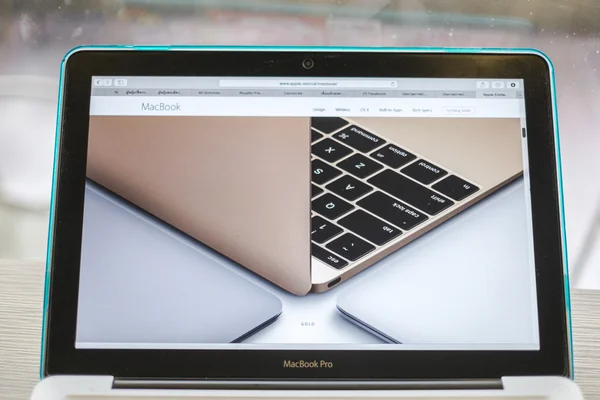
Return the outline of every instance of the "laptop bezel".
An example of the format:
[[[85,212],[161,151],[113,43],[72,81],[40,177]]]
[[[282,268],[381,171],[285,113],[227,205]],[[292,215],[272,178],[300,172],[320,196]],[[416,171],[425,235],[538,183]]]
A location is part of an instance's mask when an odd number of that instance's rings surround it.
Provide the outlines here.
[[[243,49],[194,48],[162,49],[146,48],[142,51],[131,48],[81,48],[69,53],[63,62],[61,95],[59,105],[53,197],[51,208],[42,368],[42,376],[64,374],[109,375],[126,378],[279,379],[486,379],[512,375],[570,375],[570,341],[565,271],[562,195],[557,161],[552,69],[546,58],[535,52],[481,52],[434,50],[399,51],[395,49],[329,49],[297,48],[292,50],[281,48]],[[87,137],[92,76],[234,76],[295,77],[379,77],[523,79],[527,114],[528,141],[540,335],[540,351],[429,351],[385,350],[111,350],[75,349],[75,335],[86,167]],[[284,368],[284,360],[327,360],[334,368]],[[313,68],[307,69],[301,64],[307,57],[314,60]]]

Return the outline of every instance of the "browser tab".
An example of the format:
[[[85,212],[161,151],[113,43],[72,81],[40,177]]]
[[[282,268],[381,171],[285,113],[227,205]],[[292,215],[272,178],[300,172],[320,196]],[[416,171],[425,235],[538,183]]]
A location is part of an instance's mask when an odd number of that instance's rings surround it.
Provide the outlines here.
[[[235,95],[235,92],[231,90],[211,89],[205,89],[201,90],[196,90],[192,91],[192,94],[196,96],[231,96]]]
[[[395,92],[391,91],[381,91],[369,90],[367,91],[363,91],[358,93],[363,97],[395,97]]]
[[[418,98],[431,98],[435,97],[436,92],[432,91],[401,91],[397,93],[397,97]]]
[[[128,89],[124,91],[124,94],[127,96],[151,96],[150,90],[142,89]]]
[[[475,91],[442,91],[437,93],[439,95],[436,97],[449,98],[474,98],[475,96]]]
[[[513,99],[517,97],[516,96],[515,92],[507,91],[478,91],[476,97],[479,98],[492,98],[496,99],[511,98]]]
[[[189,92],[189,90],[181,89],[165,89],[163,90],[158,90],[157,93],[158,96],[176,96],[187,95]]]
[[[264,90],[253,89],[249,90],[236,90],[235,93],[237,96],[252,97],[257,97],[274,96],[275,92],[267,90]]]
[[[118,96],[123,95],[122,90],[110,88],[94,87],[92,90],[92,96]]]
[[[286,90],[279,92],[278,91],[278,96],[289,97],[308,97],[313,96],[313,91],[302,90],[298,89],[300,90]]]
[[[348,92],[346,92],[338,90],[324,90],[316,92],[318,93],[316,94],[321,97],[344,97],[348,95]]]

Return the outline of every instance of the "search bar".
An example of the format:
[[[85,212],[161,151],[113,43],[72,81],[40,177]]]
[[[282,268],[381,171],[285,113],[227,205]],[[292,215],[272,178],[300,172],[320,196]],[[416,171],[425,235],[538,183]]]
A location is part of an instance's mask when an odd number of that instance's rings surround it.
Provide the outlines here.
[[[398,83],[394,80],[382,80],[378,79],[368,80],[331,80],[325,79],[311,80],[298,79],[300,80],[258,79],[249,80],[239,79],[226,79],[219,81],[219,86],[223,87],[240,88],[279,88],[283,89],[300,88],[396,88]]]

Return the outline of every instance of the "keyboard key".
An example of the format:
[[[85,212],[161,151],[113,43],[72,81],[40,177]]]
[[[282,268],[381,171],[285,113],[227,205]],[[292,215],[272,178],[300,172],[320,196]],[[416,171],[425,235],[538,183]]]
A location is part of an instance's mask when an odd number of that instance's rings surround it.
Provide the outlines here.
[[[431,215],[435,215],[454,204],[451,200],[391,170],[387,169],[368,179],[368,182],[395,197]]]
[[[324,190],[313,184],[311,184],[311,197],[315,197],[322,193]]]
[[[312,201],[312,210],[320,214],[326,218],[333,220],[346,213],[354,208],[354,206],[339,198],[329,193],[323,195]]]
[[[320,141],[313,145],[312,146],[312,153],[316,155],[329,162],[334,162],[346,156],[352,152],[351,149],[329,138]]]
[[[398,236],[402,233],[400,229],[369,214],[362,210],[358,210],[343,218],[339,222],[339,224],[356,234],[380,246],[384,244]]]
[[[313,117],[311,120],[312,127],[324,133],[328,134],[337,130],[349,124],[346,120],[338,117]]]
[[[432,186],[434,189],[447,196],[457,201],[463,200],[465,198],[478,191],[479,189],[478,187],[454,175],[451,175]]]
[[[424,160],[418,160],[412,164],[402,169],[401,172],[414,179],[426,185],[448,174],[446,171]]]
[[[404,165],[414,160],[416,156],[392,144],[388,144],[382,148],[371,153],[371,157],[378,161],[383,163],[394,169],[399,168]]]
[[[324,137],[324,135],[312,129],[311,130],[311,142],[314,142]]]
[[[343,231],[340,227],[318,216],[313,216],[311,219],[311,237],[312,241],[319,243],[323,243],[328,240],[337,235]]]
[[[352,125],[335,134],[333,137],[339,140],[361,152],[369,152],[386,143],[384,140],[362,128],[355,125]]]
[[[337,164],[337,166],[358,177],[359,178],[365,178],[369,176],[383,168],[382,165],[360,154],[355,154],[350,157],[344,160]]]
[[[322,161],[322,160],[315,159],[311,161],[312,167],[312,181],[318,184],[322,184],[329,181],[342,174],[342,171]]]
[[[327,244],[326,247],[336,253],[351,261],[355,261],[376,248],[367,242],[350,233],[347,233]]]
[[[361,200],[357,203],[359,206],[398,227],[404,230],[409,230],[428,219],[424,213],[413,208],[381,192],[377,191]]]
[[[311,248],[312,256],[337,269],[341,269],[349,263],[342,259],[338,256],[318,246],[311,242]]]
[[[373,188],[366,184],[348,175],[345,175],[333,182],[327,185],[326,188],[338,195],[349,201],[353,201],[367,193],[373,190]]]

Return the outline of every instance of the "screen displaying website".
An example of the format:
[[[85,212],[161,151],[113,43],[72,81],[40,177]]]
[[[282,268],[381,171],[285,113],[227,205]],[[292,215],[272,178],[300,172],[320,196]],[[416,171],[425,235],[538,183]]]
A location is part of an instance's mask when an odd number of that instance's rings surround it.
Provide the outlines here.
[[[95,76],[92,80],[76,340],[79,349],[232,349],[539,350],[539,340],[523,80],[487,79],[168,77]]]

